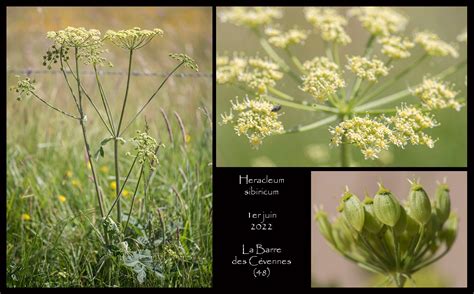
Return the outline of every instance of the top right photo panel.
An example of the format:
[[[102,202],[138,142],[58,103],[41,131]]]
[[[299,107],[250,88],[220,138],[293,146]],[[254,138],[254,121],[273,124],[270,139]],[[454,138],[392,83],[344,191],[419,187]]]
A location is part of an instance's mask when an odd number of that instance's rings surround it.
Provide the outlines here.
[[[467,7],[217,7],[216,38],[216,118],[216,166],[224,167],[466,167],[467,161]]]

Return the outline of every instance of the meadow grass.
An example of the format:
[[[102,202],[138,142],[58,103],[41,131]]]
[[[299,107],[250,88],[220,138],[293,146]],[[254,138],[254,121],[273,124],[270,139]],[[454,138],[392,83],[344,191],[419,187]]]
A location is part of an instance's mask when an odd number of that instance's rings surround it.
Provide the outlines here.
[[[212,122],[212,85],[210,76],[180,77],[179,73],[190,73],[183,69],[169,80],[152,102],[123,135],[127,141],[135,135],[135,130],[145,130],[145,120],[149,127],[149,134],[165,145],[159,149],[158,158],[160,163],[151,177],[146,196],[142,184],[135,200],[128,228],[123,236],[133,251],[141,244],[147,242],[146,248],[150,249],[159,276],[147,270],[144,282],[138,283],[137,273],[125,265],[113,244],[104,245],[99,209],[92,179],[88,167],[82,135],[77,121],[67,118],[31,98],[18,102],[12,93],[7,94],[7,287],[210,287],[212,278]],[[120,29],[137,26],[148,28],[161,27],[165,32],[165,37],[134,55],[134,71],[168,73],[177,62],[168,57],[168,53],[185,52],[195,58],[204,74],[211,70],[211,10],[206,8],[191,9],[155,8],[9,8],[7,12],[7,70],[28,69],[41,69],[41,57],[51,44],[45,37],[46,31],[62,29],[67,26],[81,26],[103,30],[107,28]],[[31,74],[37,81],[37,94],[55,106],[75,114],[74,104],[62,75],[53,71],[47,74]],[[125,74],[102,76],[101,81],[111,103],[112,113],[120,113],[126,80],[126,52],[113,47],[106,56],[116,65],[111,70]],[[124,123],[128,122],[150,96],[164,77],[160,75],[140,76],[133,75]],[[108,211],[115,198],[115,192],[110,185],[114,180],[113,143],[105,146],[105,156],[95,162]],[[88,103],[85,107],[89,140],[92,152],[96,151],[107,134],[94,110]],[[123,224],[129,212],[134,188],[139,174],[136,167],[125,187],[129,194],[122,194]],[[120,171],[122,183],[134,158],[125,156],[126,151],[132,151],[132,144],[128,143],[120,148]],[[96,104],[100,101],[98,89],[93,75],[85,74],[80,78]],[[9,71],[7,85],[16,83],[15,75]]]
[[[212,251],[211,142],[212,128],[207,114],[209,101],[202,101],[203,105],[195,109],[194,114],[188,108],[177,112],[185,123],[185,137],[173,111],[163,109],[169,120],[170,132],[157,106],[152,118],[148,120],[151,135],[159,138],[166,147],[160,149],[158,156],[160,164],[152,178],[146,200],[143,193],[139,193],[133,209],[131,223],[143,224],[143,233],[158,244],[153,253],[154,260],[160,264],[163,279],[150,275],[142,285],[138,283],[133,272],[121,264],[119,260],[103,261],[104,247],[100,240],[98,223],[99,215],[92,183],[90,179],[79,130],[73,121],[62,118],[37,104],[26,106],[13,105],[12,98],[9,102],[9,122],[7,152],[7,287],[137,287],[207,287],[211,285],[212,269]],[[111,151],[106,149],[106,156],[97,161],[106,200],[106,206],[110,207],[115,195],[110,185],[114,178]],[[123,197],[124,211],[129,212],[132,191],[138,175],[133,173],[126,188],[131,191],[129,197]],[[90,137],[100,138],[100,131],[93,128]],[[130,165],[131,160],[122,159],[125,167]],[[93,146],[98,146],[100,139],[91,140]],[[63,195],[66,201],[61,201],[58,195]],[[135,125],[144,125],[141,121]],[[27,221],[25,215],[31,217]]]

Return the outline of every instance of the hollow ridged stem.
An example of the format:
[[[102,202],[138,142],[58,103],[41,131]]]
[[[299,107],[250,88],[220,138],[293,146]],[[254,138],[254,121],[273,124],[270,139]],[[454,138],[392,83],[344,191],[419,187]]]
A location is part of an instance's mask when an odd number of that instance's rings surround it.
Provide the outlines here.
[[[79,73],[78,53],[78,49],[76,47],[75,50],[76,74],[77,80],[77,84],[79,112],[81,117],[79,121],[81,126],[82,132],[89,164],[90,164],[94,184],[97,197],[99,204],[100,212],[103,219],[104,215],[104,210],[103,201],[95,171],[95,166],[92,157],[89,143],[87,137],[87,133],[86,128],[84,123],[84,119],[85,115],[84,115],[82,103],[81,84]]]
[[[120,194],[118,188],[120,185],[120,175],[118,155],[118,138],[120,134],[120,130],[123,119],[127,101],[129,90],[130,81],[132,64],[133,50],[134,49],[130,49],[129,56],[129,60],[127,76],[127,81],[124,100],[123,103],[120,118],[118,124],[114,141],[114,154],[115,176],[116,189],[117,203],[117,219],[120,225],[121,221],[121,207]]]
[[[346,139],[344,135],[343,141],[341,145],[340,151],[340,157],[341,167],[349,167],[351,164],[351,156],[350,151],[351,153],[350,146],[346,141]],[[341,115],[340,118],[340,122],[342,122],[349,118],[348,117],[347,115]]]

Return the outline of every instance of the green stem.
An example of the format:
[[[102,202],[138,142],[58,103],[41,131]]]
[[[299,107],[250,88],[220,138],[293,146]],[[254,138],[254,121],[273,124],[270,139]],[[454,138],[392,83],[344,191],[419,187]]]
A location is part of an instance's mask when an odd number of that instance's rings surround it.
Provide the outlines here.
[[[417,60],[409,66],[395,76],[395,77],[390,80],[386,82],[380,87],[373,92],[371,94],[364,97],[358,103],[362,103],[369,100],[374,97],[378,95],[398,81],[412,70],[415,68],[429,56],[428,54],[424,54]]]
[[[130,209],[128,214],[127,219],[123,232],[126,232],[126,230],[128,226],[134,203],[137,193],[142,176],[144,167],[144,165],[143,163],[140,172],[140,174],[138,179],[137,182],[132,199],[131,206],[130,204]]]
[[[349,167],[351,164],[351,152],[349,143],[347,141],[345,135],[343,139],[344,140],[342,140],[340,157],[341,167]],[[340,122],[342,122],[349,118],[348,117],[347,115],[340,115]]]
[[[81,84],[79,73],[78,52],[77,46],[75,49],[75,56],[77,83],[79,112],[82,119],[79,120],[81,127],[87,155],[89,163],[91,167],[91,170],[96,193],[98,199],[101,216],[103,219],[104,215],[104,208],[103,201],[95,171],[95,167],[94,163],[92,159],[89,142],[88,143],[86,128],[84,123],[84,119],[85,115],[84,115],[82,103]]]
[[[369,58],[371,54],[373,49],[373,45],[375,40],[375,35],[371,35],[368,40],[366,44],[366,47],[364,53],[364,57]]]
[[[451,248],[447,248],[443,253],[436,257],[416,267],[412,270],[412,274],[413,273],[433,263],[437,261],[443,257],[449,252]]]
[[[302,126],[296,126],[287,130],[283,133],[288,134],[303,132],[313,130],[320,127],[324,126],[337,120],[339,116],[335,115],[334,115],[327,117],[316,122],[306,125]]]
[[[330,61],[335,62],[334,57],[331,50],[329,43],[325,41],[324,44],[325,48],[325,52],[327,57]]]
[[[259,39],[260,44],[269,57],[279,65],[282,70],[286,73],[297,83],[301,83],[301,78],[292,71],[291,69],[281,57],[276,52],[268,42],[261,34],[258,30],[259,29],[254,29],[253,31],[257,36]]]
[[[377,109],[362,111],[354,111],[353,114],[380,114],[395,113],[397,110],[394,108],[388,108],[386,109]]]
[[[118,149],[118,142],[117,137],[120,137],[120,132],[121,126],[123,119],[127,101],[129,90],[130,81],[132,64],[133,50],[132,48],[129,53],[129,60],[127,76],[127,80],[125,94],[120,117],[115,137],[114,142],[114,154],[115,176],[116,187],[117,205],[117,220],[120,225],[121,221],[121,200],[119,196],[119,192],[118,187],[120,187],[120,174],[119,170]]]
[[[77,117],[62,110],[52,105],[40,97],[35,93],[31,91],[30,90],[30,94],[31,94],[36,98],[49,107],[54,110],[62,114],[74,119],[78,120],[82,119],[79,117]]]
[[[293,54],[289,48],[286,48],[285,50],[288,56],[299,71],[304,74],[306,73],[306,71],[303,66],[299,59]]]
[[[181,62],[168,74],[159,86],[147,101],[140,109],[135,115],[129,122],[120,134],[119,136],[125,132],[135,120],[147,106],[153,99],[165,84],[167,81],[173,74],[175,72],[185,63],[183,62]]]
[[[85,90],[81,84],[81,90],[84,94],[93,107],[97,114],[109,133],[112,135],[110,136],[114,136],[114,134],[112,130],[109,127],[105,121],[105,120],[103,117],[95,104],[92,99]]]
[[[113,209],[122,193],[122,192],[126,185],[128,181],[130,175],[136,162],[137,158],[136,156],[131,166],[122,186],[119,190],[118,188],[119,188],[117,185],[116,189],[120,191],[114,200],[114,201],[109,209],[108,214],[107,212],[106,218],[109,217]]]
[[[107,115],[107,117],[113,133],[115,134],[115,125],[113,119],[112,112],[111,114],[110,106],[108,102],[108,100],[103,89],[101,81],[100,81],[97,69],[97,68],[94,64],[94,70],[97,84],[98,84],[99,93],[101,97],[102,102]]]
[[[283,99],[291,101],[296,100],[293,97],[287,94],[272,87],[268,87],[268,91],[273,94]]]
[[[311,111],[322,111],[332,113],[338,113],[338,109],[322,105],[310,106],[284,100],[272,96],[266,95],[262,96],[268,100],[279,104],[283,106],[285,106],[300,110]]]
[[[333,53],[334,59],[336,64],[340,67],[340,59],[338,45],[335,43],[333,43]]]
[[[117,130],[116,136],[119,136],[120,132],[121,126],[123,119],[126,105],[128,96],[129,88],[131,74],[132,62],[133,50],[130,50],[129,56],[129,60],[127,76],[127,81],[125,95],[123,103],[120,117],[118,125]]]
[[[69,89],[75,103],[78,110],[80,109],[80,107],[78,103],[78,100],[75,95],[73,90],[66,73],[64,69],[63,62],[63,58],[61,57],[60,60],[61,67],[60,69],[63,74],[63,76]],[[69,68],[70,68],[71,73],[73,72],[71,69],[71,68],[67,62]],[[62,57],[62,52],[61,50],[61,55]]]
[[[114,160],[115,174],[116,194],[117,214],[117,220],[120,225],[121,222],[121,202],[119,190],[120,184],[119,162],[118,157],[118,141],[116,137],[114,140]]]
[[[399,248],[399,244],[398,239],[394,231],[393,227],[390,227],[391,234],[392,234],[394,249],[394,256],[396,269],[397,273],[400,269],[400,263]]]
[[[348,99],[348,101],[355,100],[357,98],[359,90],[360,90],[361,82],[362,84],[362,79],[358,77],[357,77],[355,81],[354,85],[349,95],[351,96]]]
[[[396,101],[409,95],[410,95],[410,91],[411,90],[407,89],[399,92],[382,98],[375,101],[364,104],[359,106],[354,109],[355,112],[359,112],[364,111],[369,109],[387,104]]]

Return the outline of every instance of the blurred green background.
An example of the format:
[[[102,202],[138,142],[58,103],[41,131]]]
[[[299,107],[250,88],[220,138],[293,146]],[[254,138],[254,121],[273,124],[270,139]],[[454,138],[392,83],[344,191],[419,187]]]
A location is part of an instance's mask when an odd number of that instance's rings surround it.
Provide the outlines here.
[[[244,136],[238,137],[230,126],[217,126],[217,166],[337,166],[339,159],[339,148],[330,148],[328,126],[302,133],[273,136],[265,139],[259,150],[253,150]],[[421,146],[408,146],[404,149],[390,148],[389,152],[383,152],[378,160],[364,160],[358,149],[351,148],[355,165],[364,166],[445,166],[449,167],[466,166],[467,154],[467,108],[465,107],[459,112],[448,110],[435,111],[435,116],[442,125],[426,132],[439,140],[433,149]],[[429,7],[409,8],[399,7],[398,9],[410,19],[405,34],[410,37],[414,31],[429,30],[436,33],[446,42],[454,42],[459,34],[467,27],[467,9],[462,7]],[[245,28],[218,21],[216,25],[217,35],[216,45],[218,54],[237,52],[243,52],[250,56],[258,55],[266,56],[254,34]],[[423,76],[429,74],[433,75],[467,58],[466,44],[461,44],[459,48],[460,54],[459,58],[444,57],[432,58],[381,95],[394,93],[421,82]],[[356,19],[350,19],[347,30],[352,39],[352,43],[340,49],[341,56],[362,54],[369,35]],[[324,115],[282,107],[284,115],[280,117],[286,130],[298,124],[305,125],[319,120]],[[317,33],[312,33],[304,46],[294,46],[293,51],[301,61],[324,55],[323,42]],[[230,109],[230,100],[237,96],[242,97],[244,92],[226,85],[217,85],[216,117],[219,121],[220,114]],[[277,22],[287,29],[296,25],[301,28],[312,29],[305,20],[302,8],[284,8],[284,17]],[[460,97],[466,97],[467,91],[465,85],[466,67],[456,74],[451,76],[448,80],[455,83]],[[392,74],[396,73],[415,60],[422,54],[422,49],[418,46],[412,50],[412,57],[393,63]],[[285,78],[277,83],[277,88],[297,97],[302,93],[291,79]],[[377,56],[382,57],[378,44],[374,52]],[[347,8],[338,8],[344,14]],[[403,99],[388,107],[398,105]],[[217,14],[224,8],[217,8]],[[411,101],[417,101],[413,97]]]

